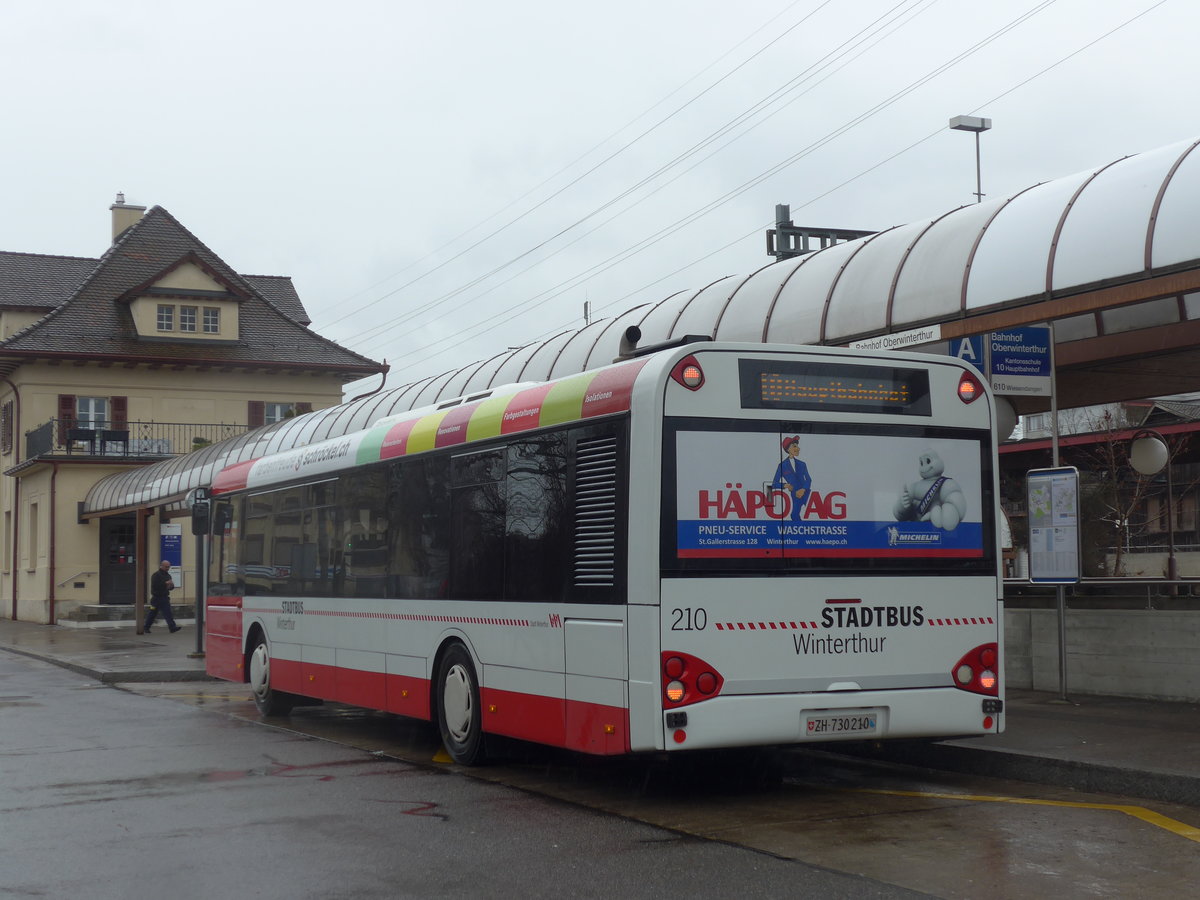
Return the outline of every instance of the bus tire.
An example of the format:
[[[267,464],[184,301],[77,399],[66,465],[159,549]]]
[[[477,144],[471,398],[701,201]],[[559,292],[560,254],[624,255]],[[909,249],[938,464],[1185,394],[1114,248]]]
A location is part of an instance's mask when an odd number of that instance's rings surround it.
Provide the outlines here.
[[[439,661],[436,678],[435,699],[439,729],[445,749],[457,764],[467,766],[479,765],[486,761],[478,681],[470,653],[463,644],[455,642],[448,646]]]
[[[267,717],[287,715],[296,704],[297,697],[274,689],[271,685],[271,665],[270,654],[265,635],[257,633],[253,647],[248,656],[247,670],[249,682],[257,709],[262,716]]]

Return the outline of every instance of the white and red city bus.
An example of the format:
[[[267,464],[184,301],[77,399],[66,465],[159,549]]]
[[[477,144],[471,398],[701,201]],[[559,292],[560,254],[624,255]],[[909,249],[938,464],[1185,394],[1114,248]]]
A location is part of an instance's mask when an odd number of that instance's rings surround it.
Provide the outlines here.
[[[855,739],[971,735],[1002,731],[1002,604],[996,519],[997,473],[993,399],[969,366],[951,357],[807,347],[696,342],[667,348],[554,382],[495,389],[488,395],[387,418],[366,430],[227,467],[215,480],[207,612],[208,672],[250,685],[263,715],[281,714],[307,699],[337,701],[437,722],[449,753],[464,765],[482,760],[490,733],[599,755]]]

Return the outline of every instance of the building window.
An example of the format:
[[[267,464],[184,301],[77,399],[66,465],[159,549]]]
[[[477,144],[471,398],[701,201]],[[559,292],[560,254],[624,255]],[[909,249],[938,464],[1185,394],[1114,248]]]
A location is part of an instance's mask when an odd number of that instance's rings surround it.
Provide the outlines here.
[[[159,304],[157,307],[157,331],[174,331],[174,306],[166,304]]]
[[[313,411],[312,402],[248,401],[247,424],[251,427],[260,427],[264,425],[272,424]]]
[[[269,401],[264,403],[264,424],[273,424],[296,416],[296,405],[292,403],[270,402]]]
[[[81,396],[77,398],[76,417],[76,427],[101,429],[108,427],[109,417],[109,400],[105,397],[85,397]]]
[[[193,306],[181,306],[179,309],[179,330],[182,332],[196,332],[197,328],[197,307]]]
[[[68,394],[59,394],[58,399],[58,446],[66,446],[71,430],[77,428],[99,430],[106,429],[123,430],[128,428],[128,397],[121,395],[106,397],[79,397]]]
[[[220,330],[220,309],[213,307],[205,307],[203,310],[203,331],[207,334],[217,334]]]

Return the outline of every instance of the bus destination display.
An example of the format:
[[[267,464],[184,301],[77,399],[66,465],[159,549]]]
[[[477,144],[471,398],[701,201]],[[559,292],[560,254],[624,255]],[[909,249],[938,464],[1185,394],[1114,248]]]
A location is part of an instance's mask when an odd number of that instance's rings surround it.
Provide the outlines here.
[[[931,414],[928,374],[926,370],[877,366],[847,365],[789,360],[766,360],[749,359],[740,361],[741,405],[745,408],[891,413],[926,416]]]

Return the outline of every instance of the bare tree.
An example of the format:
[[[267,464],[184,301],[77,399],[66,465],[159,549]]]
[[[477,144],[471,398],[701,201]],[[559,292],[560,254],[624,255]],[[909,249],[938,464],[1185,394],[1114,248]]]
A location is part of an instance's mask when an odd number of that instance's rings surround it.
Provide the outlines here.
[[[1135,513],[1143,506],[1151,481],[1135,471],[1130,464],[1130,441],[1118,437],[1119,432],[1126,431],[1135,424],[1126,409],[1106,409],[1092,419],[1090,431],[1097,435],[1097,440],[1083,453],[1089,464],[1088,495],[1091,507],[1105,531],[1099,542],[1101,547],[1114,547],[1111,568],[1103,574],[1115,576],[1124,575],[1127,555],[1133,538],[1146,530],[1145,522],[1139,523]],[[1101,550],[1101,560],[1107,559]]]

